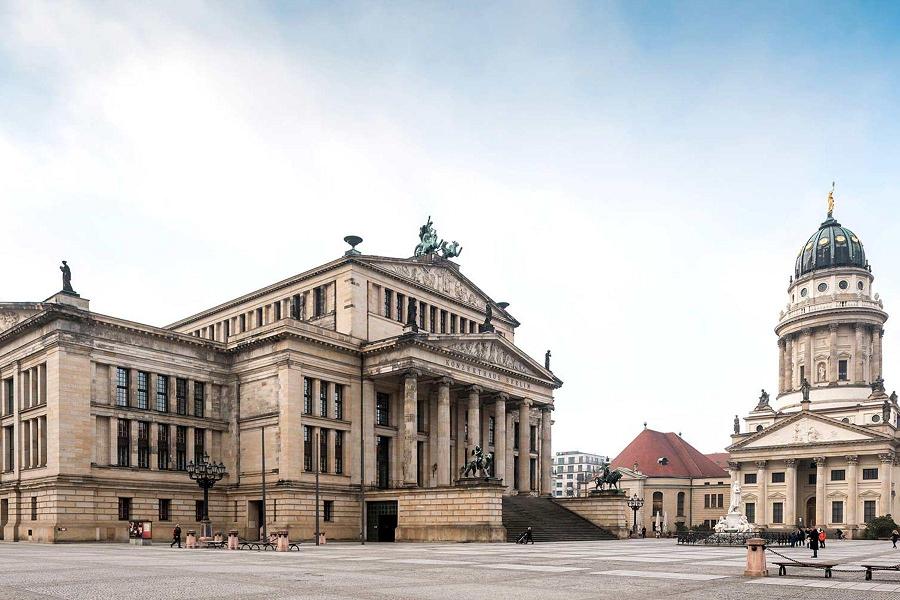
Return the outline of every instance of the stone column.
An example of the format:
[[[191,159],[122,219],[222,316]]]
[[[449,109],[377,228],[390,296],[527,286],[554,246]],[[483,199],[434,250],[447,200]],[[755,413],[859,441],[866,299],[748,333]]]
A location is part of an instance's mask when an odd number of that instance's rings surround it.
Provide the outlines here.
[[[872,381],[883,375],[882,371],[883,367],[883,358],[882,354],[883,350],[882,339],[884,335],[884,330],[878,326],[873,332],[873,339],[874,348],[873,357],[873,362],[875,369],[872,375]]]
[[[466,460],[466,427],[467,411],[461,399],[457,398],[451,409],[455,412],[456,418],[456,443],[455,447],[456,457],[456,470],[451,469],[453,479],[458,478],[460,468],[462,468]]]
[[[805,344],[804,350],[805,354],[804,363],[805,361],[805,378],[812,383],[814,383],[816,379],[813,350],[814,337],[812,328],[808,328],[804,330]]]
[[[853,360],[853,366],[854,370],[853,379],[854,383],[865,383],[864,362],[864,356],[865,354],[863,336],[863,330],[864,326],[859,323],[854,324],[855,342]]]
[[[130,436],[131,466],[135,468],[138,464],[138,452],[137,448],[138,444],[138,421],[133,419],[130,422]]]
[[[838,324],[831,324],[828,326],[829,332],[829,361],[827,373],[827,380],[831,383],[836,383],[838,380],[838,355],[837,348]]]
[[[109,417],[109,465],[114,466],[118,465],[118,419],[115,417]]]
[[[468,433],[468,441],[466,445],[466,459],[470,460],[475,446],[482,446],[480,431],[481,418],[480,409],[480,397],[481,387],[473,385],[468,388],[468,409],[467,413]]]
[[[158,470],[158,431],[159,425],[156,421],[150,423],[149,438],[149,447],[150,449],[149,466],[151,470]]]
[[[336,458],[335,445],[336,431],[334,428],[326,430],[328,454],[327,457],[327,469],[328,473],[336,474]],[[344,469],[346,470],[346,465],[344,465]]]
[[[758,499],[756,513],[756,523],[763,527],[767,526],[769,521],[768,516],[768,506],[767,487],[768,483],[766,466],[768,461],[761,460],[756,462],[757,468],[757,479]]]
[[[530,410],[532,402],[530,399],[524,399],[520,402],[519,409],[519,438],[518,442],[519,448],[518,474],[519,478],[519,486],[518,490],[520,494],[530,494]]]
[[[443,378],[438,382],[437,411],[437,455],[436,459],[437,467],[437,486],[447,486],[451,484],[450,475],[450,387],[452,381],[448,378]]]
[[[893,514],[892,487],[892,480],[894,461],[894,453],[879,454],[880,463],[881,491],[882,502],[879,510],[879,514]]]
[[[361,473],[361,480],[367,485],[373,484],[376,480],[376,451],[375,426],[375,411],[376,397],[375,384],[372,379],[364,379],[362,385],[363,423],[360,429],[363,440],[361,445],[364,456],[364,473]],[[304,459],[301,453],[301,466]]]
[[[783,338],[778,340],[779,356],[779,393],[785,392],[786,387],[786,358],[785,341]]]
[[[847,469],[848,493],[845,521],[848,526],[855,529],[858,524],[857,510],[858,500],[858,456],[854,455],[845,456],[848,464]]]
[[[494,407],[495,432],[494,433],[494,467],[492,475],[497,478],[504,479],[505,484],[506,470],[507,430],[506,425],[506,403],[508,399],[508,394],[501,393],[496,396]]]
[[[816,466],[816,521],[815,525],[824,527],[826,523],[825,516],[825,495],[826,473],[826,457],[817,457],[814,459]]]
[[[284,360],[277,368],[276,374],[278,383],[276,395],[276,401],[279,414],[279,428],[282,433],[278,438],[280,445],[278,452],[279,480],[294,481],[299,480],[303,471],[303,446],[302,423],[303,381],[302,375],[298,365],[288,360]],[[211,452],[211,447],[207,447],[207,452]],[[274,462],[274,456],[269,460]],[[211,414],[206,412],[207,417]]]
[[[784,516],[784,523],[786,527],[791,528],[796,526],[796,506],[797,472],[796,459],[792,458],[785,459],[786,470],[785,472],[786,494]]]
[[[418,385],[417,381],[418,371],[410,370],[404,373],[404,390],[402,436],[402,481],[405,486],[416,486],[418,469],[417,460],[417,403],[418,399],[417,392]]]
[[[553,406],[546,405],[541,408],[541,447],[539,460],[540,478],[540,494],[549,496],[552,495],[552,479],[551,474],[553,459],[552,455],[551,438],[552,412]]]
[[[515,465],[514,455],[515,441],[514,437],[515,429],[515,418],[517,410],[507,410],[506,421],[506,459],[504,481],[505,487],[512,492],[514,490],[513,486],[515,479],[514,467]]]

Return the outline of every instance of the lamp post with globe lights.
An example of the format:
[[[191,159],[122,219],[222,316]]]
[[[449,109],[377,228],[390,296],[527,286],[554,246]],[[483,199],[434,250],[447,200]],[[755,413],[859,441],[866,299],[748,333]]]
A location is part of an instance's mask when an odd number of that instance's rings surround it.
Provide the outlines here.
[[[200,462],[190,461],[187,466],[187,471],[190,479],[196,481],[204,493],[202,522],[202,531],[201,535],[204,537],[212,537],[211,525],[208,514],[209,500],[209,490],[216,482],[221,480],[226,474],[225,465],[221,462],[217,463],[209,461],[209,456],[204,453]]]
[[[627,505],[632,509],[634,517],[633,526],[633,535],[637,535],[637,513],[644,504],[644,499],[638,497],[636,493],[633,496],[627,499]]]

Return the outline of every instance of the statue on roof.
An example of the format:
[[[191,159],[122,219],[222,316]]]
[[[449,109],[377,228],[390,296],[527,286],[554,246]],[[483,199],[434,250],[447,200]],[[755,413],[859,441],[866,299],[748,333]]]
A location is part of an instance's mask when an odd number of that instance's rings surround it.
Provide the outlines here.
[[[765,408],[769,406],[769,402],[770,398],[769,394],[762,388],[758,404],[756,408],[757,410]]]
[[[809,398],[811,386],[808,380],[804,377],[801,381],[801,389],[803,401],[809,401]]]
[[[884,383],[884,379],[880,376],[872,382],[871,387],[873,394],[883,394],[885,391]]]
[[[65,293],[75,294],[75,290],[73,288],[71,284],[71,268],[67,265],[67,261],[63,259],[62,264],[59,268],[62,273],[63,287],[62,291]]]
[[[835,182],[833,181],[831,190],[828,195],[827,199],[828,209],[828,217],[831,218],[833,214],[834,208],[834,204],[835,204],[833,195],[835,187]]]
[[[420,241],[415,248],[414,253],[415,256],[423,256],[436,253],[439,253],[442,258],[447,259],[457,257],[461,254],[462,246],[456,241],[449,242],[439,239],[431,218],[429,215],[427,222],[420,227],[419,236]]]
[[[738,415],[735,415],[733,425],[735,434],[739,434],[740,432],[740,424]]]

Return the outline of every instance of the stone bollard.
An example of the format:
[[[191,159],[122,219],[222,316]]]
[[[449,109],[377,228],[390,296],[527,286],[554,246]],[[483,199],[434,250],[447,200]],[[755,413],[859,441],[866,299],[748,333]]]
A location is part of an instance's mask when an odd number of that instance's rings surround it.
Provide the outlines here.
[[[197,548],[197,539],[195,530],[188,530],[186,536],[186,548]]]
[[[224,541],[222,532],[216,532],[214,536],[213,541],[218,543]]]
[[[768,573],[765,554],[766,542],[763,538],[751,538],[747,540],[747,561],[744,576],[753,577],[767,577]]]
[[[239,550],[239,538],[237,530],[229,530],[228,535],[228,546],[227,546],[229,550]]]
[[[326,537],[325,532],[320,532],[319,535],[319,545],[325,545],[326,543]]]
[[[289,547],[289,539],[287,530],[284,530],[277,533],[276,551],[283,552],[288,552],[290,548]]]

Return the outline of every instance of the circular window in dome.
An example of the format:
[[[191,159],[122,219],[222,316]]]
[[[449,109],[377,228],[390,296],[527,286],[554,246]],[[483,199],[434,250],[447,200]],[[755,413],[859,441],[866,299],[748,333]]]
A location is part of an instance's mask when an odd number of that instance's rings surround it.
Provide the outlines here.
[[[823,282],[824,283],[820,283],[817,288],[819,292],[824,292],[828,289],[828,285],[827,284]]]
[[[842,244],[846,242],[846,237],[842,235],[838,235],[835,237],[835,241],[838,243]]]
[[[876,414],[875,414],[873,415],[872,416],[872,421],[873,423],[877,423],[880,422],[881,418],[880,415]]]
[[[864,288],[864,283],[861,281],[860,280],[857,284],[857,286],[859,290],[863,290]]]
[[[818,243],[821,246],[827,245],[829,242],[829,238],[825,237],[824,237],[820,239]]]
[[[763,430],[763,426],[762,425],[758,425],[757,424],[756,429],[757,432],[761,432]]]
[[[843,280],[839,282],[839,288],[843,290],[845,290],[847,289],[849,285],[847,281],[845,280]]]
[[[842,420],[842,422],[848,424],[850,423],[850,419],[848,417],[844,417]]]
[[[801,297],[805,297],[807,294],[807,290],[806,288],[802,288],[800,292]]]

